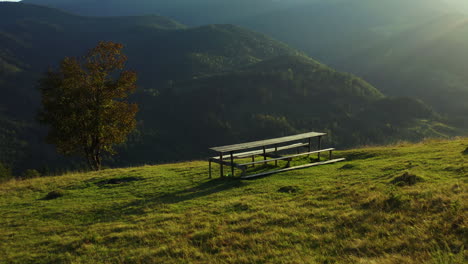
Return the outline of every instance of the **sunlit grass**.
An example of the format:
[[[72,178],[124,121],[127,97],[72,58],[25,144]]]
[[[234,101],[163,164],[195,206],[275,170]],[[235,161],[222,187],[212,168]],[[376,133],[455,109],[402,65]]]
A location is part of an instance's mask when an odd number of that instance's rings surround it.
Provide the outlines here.
[[[216,169],[212,170],[214,179],[208,179],[208,163],[203,161],[107,170],[89,173],[71,173],[61,176],[8,182],[0,185],[0,263],[435,263],[456,263],[467,260],[468,228],[467,224],[468,156],[461,154],[468,146],[467,138],[448,141],[431,140],[420,144],[402,144],[384,147],[374,147],[338,152],[336,156],[348,158],[346,162],[283,173],[253,180],[242,181],[235,177],[219,178]],[[419,178],[415,185],[393,184],[394,179],[406,173]],[[57,198],[45,199],[52,190],[61,192]]]

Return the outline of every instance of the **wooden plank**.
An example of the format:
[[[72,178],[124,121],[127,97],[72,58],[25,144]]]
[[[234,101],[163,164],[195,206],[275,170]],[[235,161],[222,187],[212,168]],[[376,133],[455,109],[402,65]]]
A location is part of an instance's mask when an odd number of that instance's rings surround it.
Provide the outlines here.
[[[209,159],[210,162],[213,162],[227,166],[234,166],[234,167],[242,170],[246,169],[246,166],[237,164],[238,163],[232,163],[228,161],[222,160],[224,161],[220,161],[219,159]]]
[[[250,157],[254,155],[259,155],[263,153],[263,150],[255,150],[253,151],[244,152],[238,153],[234,153],[234,158],[245,158]],[[297,143],[289,145],[278,147],[278,151],[280,151],[295,148],[304,147],[308,145],[307,143]],[[275,149],[273,148],[269,148],[265,150],[268,153],[274,152]],[[217,159],[220,157],[210,157],[213,159]]]
[[[287,168],[282,169],[273,171],[266,172],[250,175],[248,175],[240,177],[242,179],[249,179],[257,177],[265,176],[277,173],[283,172],[300,169],[305,168],[322,165],[330,164],[338,162],[343,161],[346,159],[344,158],[338,158],[340,159],[335,159],[326,161],[313,163]]]
[[[317,137],[326,135],[326,133],[314,132],[305,133],[289,136],[283,137],[264,140],[249,142],[238,144],[230,145],[215,147],[210,148],[211,150],[222,153],[247,149],[266,146],[270,145],[279,144],[287,142],[309,138]]]
[[[263,153],[263,150],[255,150],[257,151],[253,151],[238,153],[234,155],[238,157],[239,158],[243,158],[248,157],[254,155],[258,155]],[[278,151],[286,150],[288,149],[297,148],[305,146],[307,146],[307,143],[296,143],[290,145],[278,147]],[[274,152],[276,150],[273,148],[267,148],[266,151],[268,153]]]
[[[283,160],[290,159],[296,157],[313,154],[316,153],[331,151],[336,150],[333,148],[328,148],[330,149],[326,149],[308,152],[292,155],[288,156],[284,156],[279,158],[270,159],[257,161],[256,162],[252,162],[240,164],[238,165],[242,166],[246,166],[258,164],[262,163],[266,163],[272,161]]]

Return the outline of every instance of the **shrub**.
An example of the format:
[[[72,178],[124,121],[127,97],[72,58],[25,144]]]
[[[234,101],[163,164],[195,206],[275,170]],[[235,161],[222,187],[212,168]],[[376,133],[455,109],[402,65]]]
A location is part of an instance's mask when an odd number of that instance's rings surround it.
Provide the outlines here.
[[[41,175],[37,170],[33,169],[29,169],[25,171],[24,171],[22,176],[26,179],[40,177]]]
[[[12,178],[12,173],[10,168],[5,165],[1,163],[0,164],[0,182],[3,181],[7,180]]]
[[[411,186],[416,184],[416,183],[424,181],[422,178],[415,175],[410,174],[407,172],[404,173],[404,174],[398,177],[394,178],[391,182],[393,184],[399,186]]]

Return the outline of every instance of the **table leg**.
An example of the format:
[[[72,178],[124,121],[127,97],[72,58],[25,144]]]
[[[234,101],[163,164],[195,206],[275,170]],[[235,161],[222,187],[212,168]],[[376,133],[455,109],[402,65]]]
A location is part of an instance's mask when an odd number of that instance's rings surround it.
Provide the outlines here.
[[[277,149],[278,149],[277,145],[275,145],[275,155],[277,158]],[[275,161],[275,166],[279,165],[278,164],[278,162],[276,159]]]
[[[233,153],[231,150],[230,154],[231,164],[231,176],[234,177],[234,162]]]
[[[318,139],[318,150],[321,150],[321,136],[319,136]],[[318,161],[320,161],[320,156],[321,158],[320,152],[318,152]]]
[[[224,177],[223,168],[223,155],[224,154],[220,153],[220,177]]]

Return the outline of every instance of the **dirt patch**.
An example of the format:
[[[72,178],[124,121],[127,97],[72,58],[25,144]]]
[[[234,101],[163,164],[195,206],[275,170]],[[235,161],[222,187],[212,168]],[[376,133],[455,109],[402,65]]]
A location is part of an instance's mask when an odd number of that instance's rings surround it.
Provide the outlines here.
[[[341,170],[355,169],[356,167],[356,165],[350,164],[346,164],[339,168]]]
[[[353,152],[346,155],[345,156],[346,160],[350,161],[357,160],[361,160],[368,159],[376,157],[376,154],[372,153],[364,152]]]
[[[231,206],[229,206],[227,211],[239,212],[248,211],[250,208],[248,204],[242,203],[236,203]]]
[[[116,178],[108,179],[97,182],[96,181],[96,185],[100,186],[107,185],[117,185],[126,183],[131,182],[138,181],[142,180],[142,178],[136,177],[124,177],[122,178]]]
[[[416,184],[416,183],[424,181],[424,179],[418,176],[405,172],[403,175],[396,177],[390,182],[393,184],[399,186],[411,186]]]
[[[301,189],[297,186],[283,186],[285,187],[281,187],[278,191],[278,192],[285,193],[296,193],[300,191]]]

